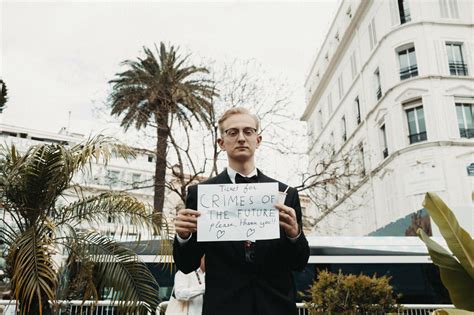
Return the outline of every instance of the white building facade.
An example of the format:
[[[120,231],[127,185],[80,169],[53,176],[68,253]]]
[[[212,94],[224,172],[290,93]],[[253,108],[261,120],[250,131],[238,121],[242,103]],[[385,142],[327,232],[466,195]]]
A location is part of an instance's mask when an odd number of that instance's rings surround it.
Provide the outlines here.
[[[87,196],[101,193],[107,191],[125,191],[147,205],[151,212],[153,204],[154,188],[155,156],[153,151],[138,149],[138,153],[136,157],[125,160],[121,158],[112,157],[106,166],[101,160],[91,164],[91,168],[83,172],[78,172],[73,179],[74,184],[79,184],[82,188],[82,193]],[[9,146],[14,145],[20,152],[24,153],[32,146],[42,144],[60,144],[68,146],[72,146],[88,140],[85,136],[80,134],[70,133],[63,129],[58,133],[45,132],[6,124],[0,124],[0,142]],[[164,210],[166,216],[169,220],[175,216],[175,209],[181,204],[179,196],[167,189]],[[117,229],[122,230],[128,227],[118,227],[112,222],[100,226],[104,233],[109,232],[113,233]],[[67,200],[61,202],[73,202],[77,197],[76,192],[72,191],[66,193]],[[130,232],[132,239],[135,232]],[[172,224],[168,227],[173,228]]]
[[[422,202],[427,191],[436,192],[453,210],[464,228],[474,235],[474,210],[471,196],[474,190],[474,28],[473,24],[474,2],[469,0],[342,0],[324,42],[310,70],[305,83],[307,105],[302,119],[308,122],[310,159],[317,160],[318,152],[326,143],[333,143],[338,154],[351,151],[362,159],[365,175],[348,194],[348,198],[338,200],[332,205],[334,212],[318,224],[315,233],[320,234],[357,235],[405,235],[403,224],[397,227],[397,222],[410,220],[410,215],[423,208]],[[356,210],[347,211],[353,200],[360,200]],[[433,234],[440,233],[433,227]]]

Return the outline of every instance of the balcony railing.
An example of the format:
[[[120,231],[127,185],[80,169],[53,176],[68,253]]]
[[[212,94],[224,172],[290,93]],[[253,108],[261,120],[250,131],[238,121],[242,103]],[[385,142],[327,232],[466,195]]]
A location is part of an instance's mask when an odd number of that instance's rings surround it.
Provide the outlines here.
[[[404,304],[406,305],[401,305],[401,309],[394,314],[401,315],[429,315],[433,313],[437,309],[452,309],[455,307],[451,304]],[[316,309],[312,309],[313,312],[310,311],[305,303],[296,303],[298,311],[298,315],[307,315],[314,312]],[[165,314],[166,309],[168,302],[162,302],[158,308],[157,313],[161,315]],[[320,312],[323,313],[323,311]]]
[[[419,76],[418,75],[418,70],[417,65],[412,65],[414,66],[405,67],[400,69],[400,79],[403,80],[413,77]]]
[[[461,62],[449,62],[449,66],[450,72],[451,75],[462,76],[466,76],[468,75],[468,71],[467,66],[465,63]]]
[[[61,315],[66,314],[70,314],[110,315],[118,314],[118,307],[119,303],[105,300],[95,301],[89,301],[74,300],[70,301],[57,301],[60,306],[56,313]],[[402,305],[402,309],[397,312],[397,314],[412,315],[430,315],[435,309],[452,309],[455,307],[450,304],[407,304]],[[17,312],[15,300],[0,300],[0,314],[16,314]],[[164,315],[169,301],[165,301],[160,303],[156,311],[152,313],[142,310],[135,312],[130,312],[127,314],[133,314]],[[307,315],[309,312],[305,303],[296,303],[298,311],[298,315]]]
[[[411,16],[409,10],[406,9],[402,12],[400,12],[400,16],[401,24],[403,24],[411,21]]]
[[[427,140],[427,133],[425,132],[420,132],[422,133],[412,134],[408,136],[409,138],[410,144],[411,144]]]
[[[461,138],[474,138],[474,128],[459,128]]]
[[[382,97],[382,91],[380,86],[379,86],[376,92],[377,101],[378,100]]]

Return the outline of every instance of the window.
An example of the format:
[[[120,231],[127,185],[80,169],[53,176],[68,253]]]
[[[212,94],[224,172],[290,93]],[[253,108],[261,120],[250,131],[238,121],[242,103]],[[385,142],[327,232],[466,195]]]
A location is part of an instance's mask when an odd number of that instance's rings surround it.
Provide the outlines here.
[[[140,184],[141,178],[141,174],[139,173],[132,173],[132,187],[134,188],[138,188]]]
[[[355,100],[356,119],[357,124],[358,126],[361,122],[361,115],[360,104],[359,97],[356,97]]]
[[[399,11],[400,23],[403,24],[407,22],[410,22],[411,20],[410,9],[409,11],[408,1],[404,0],[398,0],[398,7]]]
[[[440,14],[442,18],[459,18],[459,12],[457,2],[457,0],[439,0]]]
[[[345,159],[344,160],[344,175],[346,178],[346,186],[347,190],[351,190],[352,189],[351,180],[351,161],[347,158]]]
[[[416,57],[415,50],[414,46],[409,47],[409,48],[398,51],[399,60],[400,68],[400,80],[404,80],[409,78],[418,76],[418,71]]]
[[[153,155],[148,155],[148,162],[153,162]]]
[[[338,79],[338,85],[339,99],[343,99],[342,98],[344,94],[343,78],[343,74],[341,74]]]
[[[421,100],[416,100],[414,105],[408,106],[405,107],[405,110],[407,118],[408,130],[409,134],[408,136],[410,145],[411,144],[427,140],[427,135],[424,114],[423,105],[421,104]]]
[[[468,76],[468,71],[467,66],[464,61],[462,50],[462,43],[446,43],[448,57],[449,69],[451,75],[460,76]]]
[[[384,123],[380,128],[380,135],[381,139],[382,149],[383,158],[389,157],[388,156],[388,149],[386,133],[386,128]]]
[[[365,160],[364,149],[363,143],[360,143],[359,146],[359,159],[361,172],[362,176],[365,176],[366,174]]]
[[[372,50],[375,46],[377,44],[377,40],[375,26],[375,22],[374,17],[369,25],[368,30],[369,34],[370,50]]]
[[[456,110],[458,122],[460,137],[465,138],[474,138],[474,130],[473,109],[472,111],[473,104],[465,103],[456,103]]]
[[[378,100],[382,97],[382,93],[380,77],[380,72],[378,67],[374,73],[374,81],[375,87],[376,99]]]
[[[352,79],[354,79],[357,74],[357,65],[356,60],[355,51],[354,51],[351,56],[350,60],[351,64],[351,69]]]
[[[345,116],[342,116],[341,122],[342,138],[342,139],[344,143],[347,139],[347,135],[346,122]]]
[[[132,176],[132,181],[135,182],[139,182],[141,179],[141,174],[139,173],[133,173]]]
[[[113,185],[118,183],[119,179],[120,172],[119,171],[111,170],[107,170],[107,174],[106,179],[107,177],[107,182],[109,185]]]

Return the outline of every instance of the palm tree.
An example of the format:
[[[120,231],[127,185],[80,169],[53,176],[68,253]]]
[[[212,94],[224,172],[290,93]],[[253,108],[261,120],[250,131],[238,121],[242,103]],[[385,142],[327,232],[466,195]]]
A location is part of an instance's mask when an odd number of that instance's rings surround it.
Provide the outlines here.
[[[203,79],[201,75],[208,73],[206,68],[187,65],[187,57],[178,56],[178,50],[173,46],[167,47],[161,41],[159,50],[155,45],[156,57],[150,49],[144,47],[145,59],[138,58],[138,61],[126,60],[121,64],[129,67],[126,71],[116,74],[117,77],[109,82],[113,84],[113,90],[110,96],[111,114],[117,116],[123,115],[121,124],[126,130],[133,125],[138,130],[152,124],[156,129],[156,155],[154,191],[154,208],[156,212],[162,212],[164,201],[167,151],[172,121],[177,120],[184,128],[192,128],[193,120],[202,123],[207,127],[212,128],[209,117],[213,112],[212,99],[216,94],[211,81]]]
[[[7,94],[7,89],[6,85],[2,79],[0,79],[0,114],[2,113],[5,105],[8,99]]]
[[[86,281],[81,288],[84,299],[98,299],[100,291],[105,287],[112,287],[116,290],[111,299],[119,301],[120,306],[126,310],[136,309],[144,302],[147,309],[154,312],[158,303],[158,285],[147,267],[138,261],[137,255],[132,251],[121,246],[112,239],[99,233],[98,227],[110,218],[119,226],[133,224],[138,231],[153,231],[154,227],[149,213],[143,203],[122,192],[106,192],[96,195],[84,196],[82,190],[72,182],[74,175],[82,171],[87,171],[91,163],[100,159],[106,163],[112,155],[126,158],[134,155],[133,151],[126,146],[114,144],[112,139],[100,136],[69,148],[58,144],[44,144],[33,146],[22,154],[14,147],[1,147],[0,166],[0,201],[3,207],[3,214],[0,218],[0,242],[8,247],[7,263],[11,284],[13,297],[17,300],[20,314],[48,314],[52,311],[48,301],[57,301],[62,279],[67,272],[59,272],[60,264],[55,257],[63,253],[69,257],[68,264],[62,267],[63,271],[75,268],[78,277],[84,279],[92,279],[96,281]],[[69,204],[65,202],[66,196],[76,192],[77,200]]]

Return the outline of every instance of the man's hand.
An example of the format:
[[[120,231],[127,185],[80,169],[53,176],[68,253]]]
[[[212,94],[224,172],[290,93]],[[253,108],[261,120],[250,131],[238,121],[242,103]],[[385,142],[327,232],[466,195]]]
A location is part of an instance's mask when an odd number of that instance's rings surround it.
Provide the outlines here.
[[[299,227],[297,222],[295,210],[292,208],[282,204],[277,204],[276,203],[275,208],[279,210],[279,219],[280,225],[284,230],[286,234],[286,236],[290,238],[294,238],[298,236],[299,234]]]
[[[174,221],[175,229],[176,233],[183,239],[187,239],[191,233],[197,232],[197,219],[200,215],[200,212],[195,210],[189,209],[182,209],[178,211],[178,212],[176,217]]]

